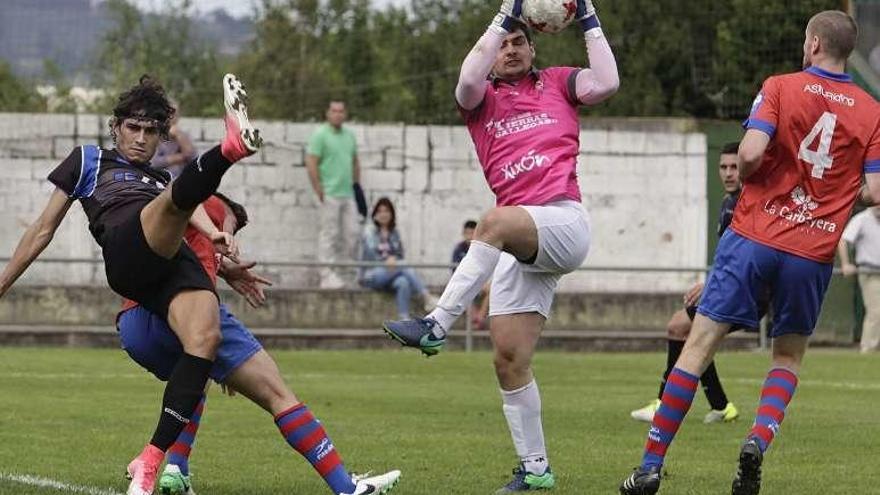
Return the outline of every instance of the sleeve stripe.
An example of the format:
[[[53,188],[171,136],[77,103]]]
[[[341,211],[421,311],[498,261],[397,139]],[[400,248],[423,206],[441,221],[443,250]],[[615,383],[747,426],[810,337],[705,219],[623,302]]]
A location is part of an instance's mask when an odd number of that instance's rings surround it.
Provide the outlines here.
[[[577,78],[582,69],[573,69],[567,79],[567,88],[568,98],[569,102],[576,106],[581,104],[578,97],[577,92]]]
[[[85,145],[81,147],[82,153],[82,159],[80,176],[71,198],[79,198],[88,197],[92,195],[96,187],[101,151],[97,146],[91,145]]]
[[[77,182],[74,187],[73,192],[70,193],[70,197],[76,199],[76,191],[80,188],[80,184],[82,183],[84,175],[85,153],[84,149],[86,146],[80,146],[79,148],[81,157],[81,161],[80,170]]]
[[[99,147],[97,156],[95,160],[95,172],[91,181],[91,188],[87,191],[86,197],[90,197],[94,194],[97,184],[98,180],[97,179],[100,173],[101,163],[101,159],[103,151]]]
[[[775,134],[776,130],[775,126],[765,121],[755,118],[749,118],[744,124],[745,129],[754,129],[759,130],[766,133],[772,138]]]
[[[876,159],[874,160],[870,160],[864,163],[864,173],[880,173],[880,159]]]

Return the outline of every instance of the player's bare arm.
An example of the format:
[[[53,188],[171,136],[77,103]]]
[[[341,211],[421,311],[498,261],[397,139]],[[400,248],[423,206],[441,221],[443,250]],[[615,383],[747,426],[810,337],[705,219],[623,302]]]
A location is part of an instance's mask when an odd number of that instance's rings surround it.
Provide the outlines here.
[[[353,183],[360,183],[361,171],[361,167],[359,157],[355,154],[352,158],[352,166],[353,168],[352,173]]]
[[[740,144],[738,152],[738,167],[741,179],[746,179],[760,167],[763,157],[770,140],[770,136],[761,130],[749,129],[746,132]]]
[[[880,205],[880,174],[877,173],[865,174],[866,182],[860,192],[860,201],[867,206],[873,206]]]
[[[841,269],[844,275],[848,277],[857,274],[858,270],[856,266],[852,262],[849,253],[849,249],[846,239],[841,238],[838,245],[838,255],[840,262]]]
[[[318,197],[319,200],[322,204],[324,200],[324,192],[320,180],[318,167],[319,161],[319,157],[311,154],[307,154],[305,160],[306,167],[308,172],[309,179],[313,189]]]
[[[26,270],[30,265],[50,243],[57,229],[66,215],[73,201],[62,190],[55,188],[48,202],[39,217],[30,225],[22,236],[9,263],[0,276],[0,297],[2,297],[14,283]]]
[[[189,221],[189,224],[212,241],[218,254],[229,257],[236,261],[239,254],[239,248],[233,234],[219,230],[210,219],[203,205],[199,205],[194,211]]]
[[[253,261],[243,261],[236,263],[228,260],[224,260],[220,268],[218,275],[224,279],[230,287],[242,296],[250,306],[256,309],[264,305],[267,299],[264,291],[264,287],[272,286],[272,282],[266,278],[250,271],[257,263]]]

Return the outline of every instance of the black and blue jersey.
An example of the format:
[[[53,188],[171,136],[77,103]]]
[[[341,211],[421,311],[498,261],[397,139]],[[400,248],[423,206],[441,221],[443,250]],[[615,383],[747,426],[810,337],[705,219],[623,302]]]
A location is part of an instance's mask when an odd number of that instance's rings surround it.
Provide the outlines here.
[[[98,243],[103,246],[102,238],[107,229],[117,225],[136,214],[148,203],[162,192],[171,180],[170,174],[164,170],[154,169],[146,165],[138,165],[128,162],[115,150],[103,149],[93,145],[85,145],[75,148],[65,160],[49,174],[48,179],[72,199],[79,200],[89,221],[89,229]]]
[[[740,190],[738,190],[733,193],[725,195],[721,205],[719,216],[719,220],[717,232],[719,238],[723,235],[732,221],[736,205],[740,194]]]

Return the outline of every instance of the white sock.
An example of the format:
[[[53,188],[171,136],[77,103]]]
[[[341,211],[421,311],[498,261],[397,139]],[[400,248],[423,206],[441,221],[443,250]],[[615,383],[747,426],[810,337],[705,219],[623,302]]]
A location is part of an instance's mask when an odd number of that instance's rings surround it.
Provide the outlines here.
[[[503,411],[508,423],[516,452],[523,464],[526,471],[532,474],[541,475],[545,473],[548,467],[548,463],[541,419],[541,401],[538,386],[533,379],[530,383],[521,388],[510,391],[501,390],[503,402]]]
[[[427,316],[434,319],[439,323],[440,335],[435,330],[435,336],[440,337],[445,336],[447,330],[451,328],[457,318],[462,315],[492,275],[500,257],[501,250],[483,242],[474,240],[471,243],[467,253],[458,266],[446,286],[434,310]]]

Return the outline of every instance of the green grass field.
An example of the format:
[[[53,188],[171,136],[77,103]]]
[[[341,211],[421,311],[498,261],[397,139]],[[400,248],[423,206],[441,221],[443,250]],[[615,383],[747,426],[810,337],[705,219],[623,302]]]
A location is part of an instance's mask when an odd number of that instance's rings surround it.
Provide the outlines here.
[[[516,461],[501,411],[489,353],[447,353],[428,361],[411,352],[275,352],[286,380],[323,422],[350,470],[402,469],[404,476],[394,494],[489,494],[506,482]],[[120,474],[149,438],[157,415],[163,386],[127,359],[120,350],[0,349],[0,494],[121,493],[127,485]],[[545,427],[551,463],[557,474],[557,494],[614,494],[621,479],[639,462],[647,426],[631,420],[627,413],[653,397],[664,357],[658,354],[572,354],[547,352],[539,354],[535,366],[543,396]],[[765,462],[765,494],[863,494],[880,492],[875,477],[880,399],[880,357],[860,356],[850,352],[817,350],[808,355],[800,386],[783,427]],[[311,468],[283,442],[270,417],[242,397],[226,398],[215,388],[211,393],[192,460],[196,491],[201,495],[329,493]],[[722,354],[718,366],[729,395],[744,414],[736,424],[705,426],[700,422],[708,407],[701,393],[672,450],[666,466],[669,473],[661,494],[728,494],[740,442],[751,422],[768,359],[761,353]],[[14,475],[31,475],[67,483],[68,489],[40,488],[9,480]]]

